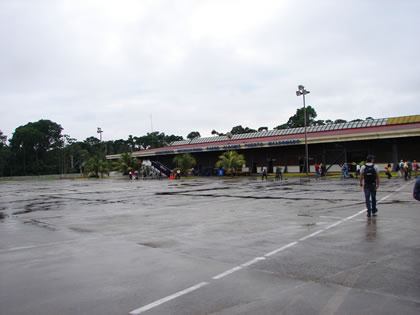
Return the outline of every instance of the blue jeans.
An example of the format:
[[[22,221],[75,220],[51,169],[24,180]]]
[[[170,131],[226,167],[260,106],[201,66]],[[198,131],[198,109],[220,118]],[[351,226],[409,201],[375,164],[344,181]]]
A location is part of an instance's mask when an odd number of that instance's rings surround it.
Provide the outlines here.
[[[367,211],[369,215],[373,212],[377,212],[376,205],[376,183],[366,183],[364,187],[365,199],[366,203]]]

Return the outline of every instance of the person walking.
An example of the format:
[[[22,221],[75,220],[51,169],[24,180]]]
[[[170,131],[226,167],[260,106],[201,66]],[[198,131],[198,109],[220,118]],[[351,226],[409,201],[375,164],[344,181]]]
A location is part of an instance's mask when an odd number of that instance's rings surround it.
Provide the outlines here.
[[[318,163],[316,163],[315,166],[316,179],[317,181],[320,177],[320,167]]]
[[[398,165],[398,177],[401,177],[402,179],[403,175],[404,163],[402,159]]]
[[[418,176],[418,164],[416,160],[413,161],[413,166],[415,178],[419,177]]]
[[[413,165],[411,161],[409,160],[407,161],[408,169],[408,178],[411,179],[413,169]]]
[[[343,180],[344,178],[344,176],[345,168],[343,163],[342,165],[340,165],[341,172],[340,175],[340,180]]]
[[[276,173],[275,180],[279,180],[281,179],[282,181],[282,175],[281,168],[279,167],[276,168]]]
[[[320,163],[321,177],[325,177],[326,175],[326,167],[322,162]]]
[[[376,216],[378,211],[376,204],[376,193],[380,183],[379,176],[379,170],[378,166],[374,164],[374,156],[370,155],[367,158],[367,163],[361,167],[360,182],[360,186],[364,188],[365,199],[367,210],[367,217]]]
[[[344,164],[344,176],[345,178],[349,178],[350,177],[349,172],[349,166],[347,162]]]
[[[408,163],[406,160],[403,165],[404,178],[407,182],[408,178],[408,176],[409,170]]]
[[[356,167],[356,173],[355,171],[356,179],[359,175],[360,177],[360,170],[361,168],[360,164],[357,164]]]
[[[265,167],[263,167],[262,172],[262,180],[264,180],[264,177],[266,181],[267,179],[267,171]]]

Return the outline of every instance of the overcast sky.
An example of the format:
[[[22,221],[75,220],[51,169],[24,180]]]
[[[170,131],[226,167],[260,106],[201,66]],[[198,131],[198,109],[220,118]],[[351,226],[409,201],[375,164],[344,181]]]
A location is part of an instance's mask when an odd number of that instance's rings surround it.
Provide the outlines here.
[[[128,135],[141,136],[153,130],[185,137],[191,131],[199,131],[202,136],[211,136],[211,131],[227,132],[235,125],[257,129],[262,126],[272,128],[287,121],[302,105],[302,98],[294,94],[301,83],[310,91],[305,103],[315,108],[319,119],[381,118],[419,114],[420,86],[420,43],[418,33],[420,29],[420,0],[372,0],[332,1],[311,0],[275,1],[183,0],[82,1],[0,0],[0,130],[10,138],[17,127],[43,119],[53,120],[64,128],[63,133],[81,141],[91,136],[97,136],[97,127],[103,128],[103,140],[127,139]]]

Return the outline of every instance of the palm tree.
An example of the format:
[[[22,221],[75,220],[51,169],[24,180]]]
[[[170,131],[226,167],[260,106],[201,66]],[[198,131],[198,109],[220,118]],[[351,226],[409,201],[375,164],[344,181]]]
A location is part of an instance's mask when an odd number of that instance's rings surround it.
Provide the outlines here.
[[[96,176],[94,177],[99,177],[103,178],[105,174],[109,175],[109,171],[110,169],[109,164],[107,161],[103,160],[96,156],[94,156],[89,159],[85,166],[84,172],[86,176],[86,174],[92,173]]]
[[[115,162],[114,161],[113,168],[114,170],[119,171],[123,173],[123,175],[127,175],[130,171],[139,170],[139,169],[141,165],[141,161],[140,160],[136,158],[132,158],[132,154],[128,152],[124,153],[122,153],[119,159]]]
[[[245,159],[243,154],[239,154],[235,151],[225,151],[220,157],[219,155],[219,160],[216,164],[217,169],[218,168],[223,167],[225,170],[232,171],[236,170],[238,167],[246,163]]]
[[[180,168],[182,173],[185,174],[187,170],[191,168],[196,165],[196,161],[194,157],[189,153],[184,153],[186,154],[178,155],[172,161]]]

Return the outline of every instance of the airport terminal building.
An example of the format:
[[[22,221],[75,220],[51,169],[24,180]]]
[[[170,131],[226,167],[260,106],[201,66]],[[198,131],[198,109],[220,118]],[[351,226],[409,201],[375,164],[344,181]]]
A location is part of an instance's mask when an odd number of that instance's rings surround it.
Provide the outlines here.
[[[342,163],[359,163],[364,160],[369,153],[376,156],[375,163],[379,164],[381,171],[387,163],[395,164],[401,160],[420,160],[420,115],[367,120],[362,121],[318,126],[313,126],[306,128],[306,141],[308,145],[310,172],[316,163],[324,163],[330,171],[339,171]],[[214,168],[219,156],[225,151],[234,150],[244,155],[246,163],[241,170],[253,173],[259,173],[263,167],[267,168],[269,173],[275,172],[277,167],[281,167],[284,172],[305,172],[305,127],[277,130],[273,130],[227,136],[206,137],[173,142],[170,146],[133,152],[131,156],[146,160],[157,161],[171,169],[175,167],[173,160],[176,155],[186,153],[191,153],[197,161],[196,169],[200,171]],[[117,159],[120,155],[108,155],[106,159]]]

